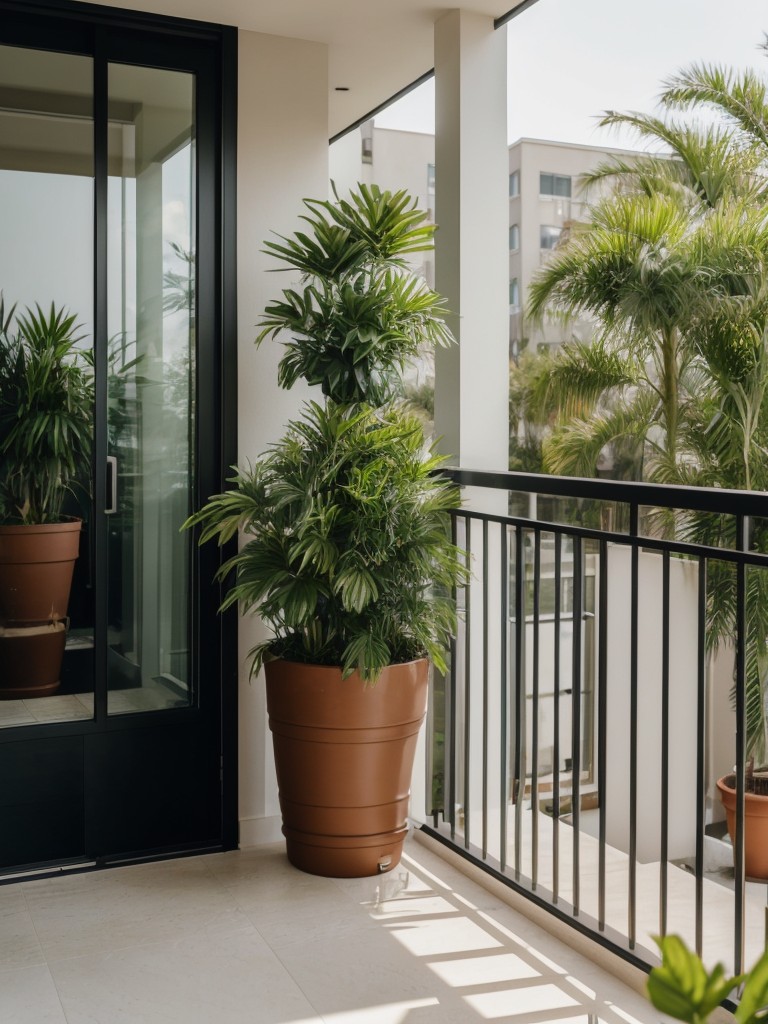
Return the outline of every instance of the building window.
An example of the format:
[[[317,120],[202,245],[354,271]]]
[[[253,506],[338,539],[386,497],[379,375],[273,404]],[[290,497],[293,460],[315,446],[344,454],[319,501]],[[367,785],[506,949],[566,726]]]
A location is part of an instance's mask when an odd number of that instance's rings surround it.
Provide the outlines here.
[[[512,278],[509,283],[509,303],[510,307],[519,308],[519,287],[517,278]]]
[[[361,127],[361,162],[364,164],[373,164],[373,129],[374,125],[373,120],[367,120]]]
[[[540,173],[540,195],[544,196],[571,197],[571,185],[572,181],[571,176],[560,175],[551,173]]]
[[[518,197],[520,190],[519,171],[515,170],[509,174],[509,197]]]
[[[519,248],[519,227],[516,223],[509,226],[509,247],[510,251],[517,251]]]
[[[540,248],[543,250],[550,250],[555,248],[561,236],[562,228],[548,225],[540,225]]]

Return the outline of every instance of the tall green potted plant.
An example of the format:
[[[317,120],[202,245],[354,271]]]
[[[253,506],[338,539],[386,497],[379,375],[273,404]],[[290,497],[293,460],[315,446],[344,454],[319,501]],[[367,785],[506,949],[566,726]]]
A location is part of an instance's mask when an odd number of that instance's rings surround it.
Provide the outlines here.
[[[426,705],[428,660],[445,669],[445,647],[456,623],[451,591],[464,572],[462,554],[450,541],[446,512],[457,504],[457,490],[435,472],[442,461],[426,446],[419,421],[398,398],[403,367],[425,345],[451,343],[441,301],[407,265],[406,254],[430,248],[433,230],[406,194],[361,186],[345,201],[305,201],[307,229],[267,245],[269,251],[303,274],[302,288],[287,290],[265,310],[257,342],[278,334],[287,348],[279,369],[279,384],[290,388],[300,377],[319,386],[325,400],[306,404],[302,419],[289,423],[287,434],[254,465],[236,474],[231,491],[214,497],[187,525],[200,524],[202,540],[225,542],[241,531],[241,550],[219,570],[222,579],[235,575],[223,607],[239,602],[242,610],[257,610],[274,634],[251,652],[253,674],[264,666],[288,859],[305,871],[332,876],[362,876],[393,868],[399,861],[404,838],[413,756]]]
[[[0,299],[0,697],[42,696],[56,691],[66,636],[66,616],[74,564],[78,555],[81,520],[62,514],[65,497],[89,475],[93,408],[93,378],[88,359],[78,351],[76,317],[52,305],[47,313],[39,305],[15,316],[15,307],[6,312]]]

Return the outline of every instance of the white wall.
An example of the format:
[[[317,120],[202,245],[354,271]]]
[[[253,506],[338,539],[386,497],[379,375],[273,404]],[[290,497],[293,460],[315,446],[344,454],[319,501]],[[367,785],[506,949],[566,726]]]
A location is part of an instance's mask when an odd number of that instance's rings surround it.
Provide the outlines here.
[[[278,263],[260,251],[272,232],[288,234],[298,227],[303,197],[326,197],[328,192],[327,49],[325,45],[243,31],[239,35],[238,208],[238,394],[239,462],[251,461],[282,435],[286,421],[296,414],[307,392],[296,386],[290,393],[278,389],[276,381],[281,346],[267,341],[258,351],[253,344],[257,321],[267,302],[296,281],[296,275],[270,273]],[[260,637],[258,622],[251,618],[241,620],[239,635],[240,840],[242,846],[279,838],[280,820],[262,677],[250,684],[246,664],[247,652]]]
[[[329,171],[330,179],[335,185],[339,194],[344,195],[354,188],[360,182],[368,182],[372,179],[365,173],[369,166],[361,163],[361,139],[360,128],[348,133],[329,147]]]
[[[697,683],[697,612],[698,568],[695,562],[674,558],[670,559],[669,812],[669,859],[689,857],[695,852],[696,833]],[[637,739],[638,743],[638,859],[642,862],[658,861],[660,844],[662,618],[662,557],[657,553],[641,552],[639,560],[638,683]],[[606,820],[608,845],[628,851],[630,706],[631,561],[629,548],[613,544],[609,549],[608,675]],[[706,755],[707,821],[723,818],[719,803],[713,796],[714,781],[733,764],[733,717],[728,698],[732,668],[732,651],[725,649],[708,665],[706,707],[707,750]]]

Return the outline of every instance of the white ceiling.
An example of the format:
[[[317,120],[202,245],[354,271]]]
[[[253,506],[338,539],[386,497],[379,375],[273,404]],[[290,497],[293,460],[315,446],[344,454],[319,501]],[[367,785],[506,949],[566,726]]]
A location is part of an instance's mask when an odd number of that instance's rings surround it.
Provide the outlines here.
[[[331,136],[342,130],[431,69],[433,65],[433,27],[436,20],[451,8],[432,0],[219,0],[214,4],[204,0],[99,0],[105,5],[232,25],[249,30],[325,43],[329,46],[329,131]],[[495,17],[503,15],[523,0],[462,0],[460,8]],[[348,88],[349,92],[335,92],[339,86]]]

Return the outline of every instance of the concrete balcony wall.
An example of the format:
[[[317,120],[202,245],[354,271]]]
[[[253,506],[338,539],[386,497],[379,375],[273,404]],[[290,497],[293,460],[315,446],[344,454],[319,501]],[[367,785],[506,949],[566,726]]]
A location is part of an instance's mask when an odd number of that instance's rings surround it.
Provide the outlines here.
[[[690,855],[695,849],[696,823],[697,681],[697,600],[698,572],[695,563],[672,558],[670,565],[670,768],[669,858],[674,859]],[[637,857],[642,862],[659,861],[660,831],[662,680],[662,559],[658,554],[639,553],[637,704],[638,786],[637,819]],[[631,570],[631,550],[617,545],[610,548],[608,568],[610,604],[607,623],[597,625],[607,630],[607,765],[606,809],[607,842],[618,850],[629,851],[629,810]]]

